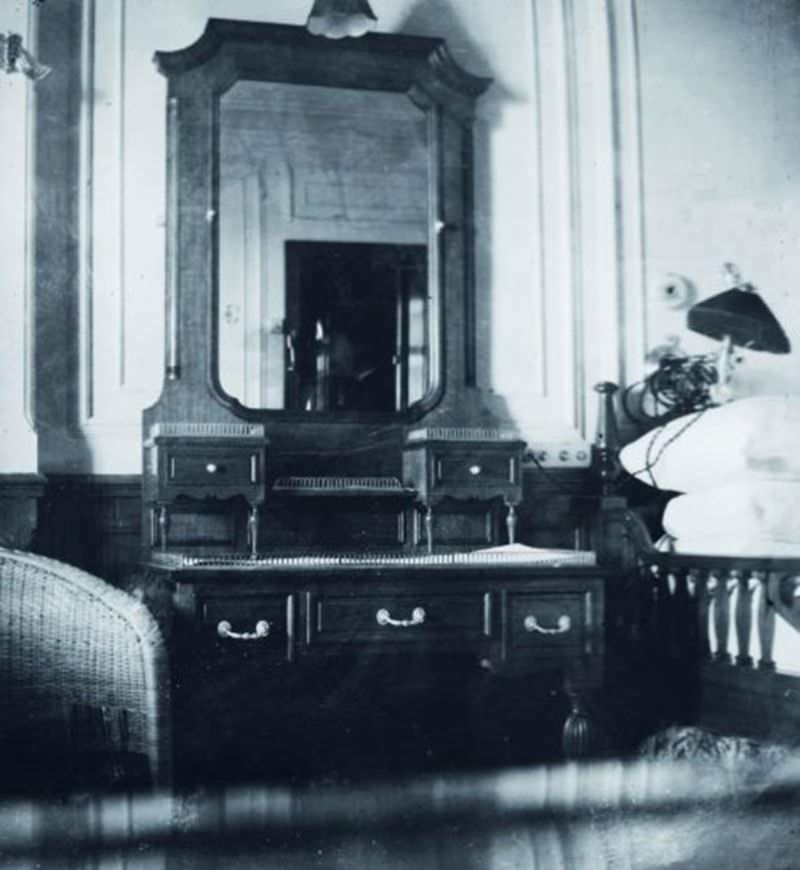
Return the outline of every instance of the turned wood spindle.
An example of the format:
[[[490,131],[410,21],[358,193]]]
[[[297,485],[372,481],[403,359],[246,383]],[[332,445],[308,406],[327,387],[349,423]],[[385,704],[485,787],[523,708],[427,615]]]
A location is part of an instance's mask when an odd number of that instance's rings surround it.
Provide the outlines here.
[[[731,578],[736,580],[738,594],[735,610],[735,625],[738,648],[736,659],[736,665],[746,667],[752,666],[753,660],[750,653],[752,622],[752,595],[751,578],[749,572],[731,571]]]
[[[512,502],[506,502],[507,511],[506,516],[506,525],[509,544],[514,544],[516,531],[517,517],[515,506]]]
[[[768,577],[767,573],[762,573],[759,578],[757,622],[760,645],[760,655],[758,666],[759,670],[774,671],[776,666],[773,656],[776,616],[775,609],[769,598],[768,591]]]
[[[696,628],[697,632],[696,643],[697,657],[702,660],[708,660],[712,656],[709,641],[709,624],[710,602],[708,583],[708,572],[699,570],[693,570],[692,575],[694,579],[694,593],[696,612]]]
[[[427,548],[427,553],[432,554],[433,550],[433,513],[431,505],[427,505],[424,515],[424,523]]]
[[[714,607],[714,629],[716,641],[716,651],[714,655],[714,660],[721,663],[730,663],[730,657],[728,651],[728,636],[730,620],[730,605],[727,585],[724,576],[712,574],[713,581],[712,596]]]

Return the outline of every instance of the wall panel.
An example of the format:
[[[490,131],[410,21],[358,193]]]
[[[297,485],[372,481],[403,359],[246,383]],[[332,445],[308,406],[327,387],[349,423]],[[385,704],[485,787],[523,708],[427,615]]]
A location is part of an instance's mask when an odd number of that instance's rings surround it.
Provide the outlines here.
[[[644,227],[649,278],[646,297],[647,349],[660,347],[674,335],[689,352],[713,351],[713,341],[686,330],[686,308],[667,304],[659,290],[663,278],[673,272],[684,276],[693,284],[697,300],[725,289],[720,266],[730,260],[740,267],[743,279],[753,283],[781,321],[795,348],[800,344],[800,178],[797,171],[797,143],[800,132],[800,8],[796,0],[669,0],[636,0],[641,66],[641,121],[643,144]],[[745,352],[745,361],[737,370],[734,385],[736,395],[800,392],[800,372],[796,353],[786,356]]]
[[[35,473],[38,467],[37,440],[33,425],[33,348],[31,331],[33,300],[33,250],[35,131],[34,126],[36,91],[32,82],[20,75],[0,75],[0,128],[3,132],[3,146],[0,152],[0,188],[3,192],[4,207],[0,211],[0,251],[3,315],[0,319],[0,473]],[[27,47],[37,50],[37,14],[26,4],[15,4],[4,12],[3,28],[21,34]]]
[[[594,419],[594,382],[621,379],[628,368],[638,372],[642,257],[635,230],[639,204],[635,0],[505,0],[501,17],[493,0],[473,0],[467,5],[443,1],[384,0],[377,10],[381,29],[445,36],[456,59],[473,72],[493,76],[494,84],[480,104],[476,135],[478,385],[495,396],[498,411],[516,424],[531,445],[568,449],[566,466],[580,464]],[[76,321],[74,335],[50,313],[52,330],[75,364],[47,384],[37,417],[44,422],[41,469],[48,472],[137,473],[140,468],[140,414],[159,392],[164,359],[165,83],[151,62],[154,50],[181,48],[196,39],[210,15],[265,19],[263,1],[116,0],[71,0],[65,5],[80,13],[80,48],[58,73],[71,78],[77,91],[75,131],[79,144],[73,174],[43,177],[44,183],[74,187],[74,221],[65,231],[75,243],[77,276],[67,290]],[[269,3],[269,19],[301,25],[307,12],[294,0]]]

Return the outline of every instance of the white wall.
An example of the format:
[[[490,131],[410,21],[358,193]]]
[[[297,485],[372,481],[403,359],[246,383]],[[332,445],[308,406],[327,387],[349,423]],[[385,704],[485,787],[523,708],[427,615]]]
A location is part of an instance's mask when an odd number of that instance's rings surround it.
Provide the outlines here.
[[[33,427],[33,357],[31,339],[33,298],[32,275],[33,215],[32,176],[35,92],[31,82],[19,74],[0,76],[0,128],[3,144],[0,150],[0,189],[3,195],[3,205],[0,211],[0,297],[2,304],[0,323],[0,473],[35,473],[38,469],[37,437]],[[4,4],[2,29],[21,34],[27,47],[36,47],[36,14],[29,4]]]
[[[744,280],[753,282],[783,325],[794,347],[800,349],[800,174],[797,151],[800,134],[800,2],[790,0],[636,0],[640,39],[644,184],[644,220],[648,269],[647,346],[660,346],[669,335],[680,336],[685,349],[705,353],[713,342],[685,330],[685,309],[670,310],[660,297],[659,286],[666,273],[682,274],[696,286],[698,299],[726,288],[719,277],[721,263],[729,260],[739,265]],[[784,357],[751,352],[736,374],[737,395],[770,392],[800,393],[800,369],[796,352]]]
[[[493,76],[495,83],[481,103],[477,134],[479,381],[482,387],[503,395],[511,417],[530,441],[556,440],[578,446],[594,415],[595,396],[585,387],[597,380],[618,377],[617,276],[606,241],[614,234],[613,161],[610,120],[605,112],[610,91],[608,53],[591,47],[607,39],[608,22],[602,1],[573,5],[571,0],[504,0],[501,16],[494,0],[472,0],[467,4],[438,0],[374,0],[381,30],[445,36],[457,60],[472,72]],[[102,0],[85,0],[84,32],[89,42],[83,69],[81,204],[83,220],[80,257],[85,264],[77,291],[81,330],[78,369],[78,413],[69,426],[49,426],[42,434],[42,470],[127,473],[139,471],[140,410],[155,399],[160,388],[163,346],[164,238],[165,82],[150,62],[155,50],[182,48],[197,39],[209,15],[265,20],[262,0]],[[268,20],[302,25],[307,9],[296,0],[271,0]],[[583,189],[591,190],[592,205],[577,219],[575,208]],[[601,340],[581,328],[584,316],[610,333]],[[598,105],[593,101],[597,80],[607,93]],[[577,81],[576,61],[580,57],[582,81]]]
[[[479,384],[503,396],[511,417],[532,445],[569,445],[571,465],[584,438],[592,438],[596,399],[591,387],[599,380],[633,382],[644,374],[644,352],[683,330],[684,311],[667,310],[657,295],[661,277],[669,271],[688,276],[705,295],[715,291],[719,263],[732,259],[761,290],[796,344],[800,341],[800,297],[793,292],[798,263],[796,173],[791,158],[800,120],[796,0],[373,0],[381,30],[444,36],[462,66],[495,79],[480,105],[476,134]],[[197,39],[209,15],[302,24],[311,0],[83,0],[85,48],[81,62],[80,167],[77,240],[80,269],[74,292],[79,334],[74,380],[62,390],[74,406],[66,422],[46,406],[58,389],[39,399],[39,467],[46,472],[136,473],[140,466],[140,414],[159,392],[163,362],[165,82],[151,63],[154,50],[182,48]],[[19,369],[27,334],[24,304],[14,297],[12,339],[0,345],[0,371],[12,366],[14,384],[0,402],[0,420],[14,418],[29,466],[35,441],[25,422],[24,375]],[[753,357],[742,370],[743,390],[797,389],[794,358]],[[19,189],[26,172],[20,158],[5,172]],[[17,240],[12,259],[17,273],[24,268],[24,244]],[[15,80],[18,120],[27,92]],[[0,471],[9,467],[9,457],[0,452]]]

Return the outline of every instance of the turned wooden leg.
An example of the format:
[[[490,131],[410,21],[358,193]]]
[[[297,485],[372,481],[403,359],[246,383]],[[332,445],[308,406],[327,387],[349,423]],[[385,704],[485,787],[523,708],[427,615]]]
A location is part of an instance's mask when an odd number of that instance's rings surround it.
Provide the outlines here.
[[[163,551],[167,551],[168,539],[168,527],[169,523],[168,518],[168,511],[166,505],[162,505],[158,508],[157,523],[159,532],[160,546]]]
[[[581,691],[569,686],[566,689],[570,701],[571,709],[564,723],[562,733],[562,746],[565,757],[569,759],[577,759],[586,757],[592,752],[595,742],[595,729],[584,703]]]
[[[251,504],[249,508],[247,526],[247,533],[251,557],[256,559],[258,551],[258,510],[257,505]]]
[[[508,537],[508,544],[515,544],[515,535],[517,520],[517,516],[514,503],[506,502],[507,509],[506,520],[506,525]]]
[[[424,523],[427,548],[428,553],[431,554],[433,550],[432,509],[432,505],[427,505],[424,517]]]

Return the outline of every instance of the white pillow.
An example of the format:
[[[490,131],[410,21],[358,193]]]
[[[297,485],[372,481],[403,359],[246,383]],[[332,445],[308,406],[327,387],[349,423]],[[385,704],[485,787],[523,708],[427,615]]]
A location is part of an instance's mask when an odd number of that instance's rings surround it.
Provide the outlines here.
[[[683,492],[692,492],[717,487],[735,479],[761,478],[800,479],[800,397],[760,396],[745,398],[714,408],[682,416],[644,435],[621,450],[619,458],[625,470],[642,481],[661,489]]]
[[[669,501],[664,511],[662,523],[666,534],[685,543],[687,539],[720,538],[734,541],[753,540],[784,543],[800,546],[800,481],[750,479],[709,490],[676,496]]]

